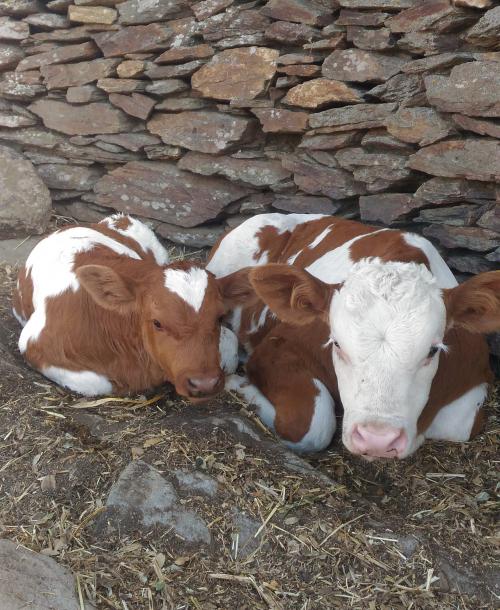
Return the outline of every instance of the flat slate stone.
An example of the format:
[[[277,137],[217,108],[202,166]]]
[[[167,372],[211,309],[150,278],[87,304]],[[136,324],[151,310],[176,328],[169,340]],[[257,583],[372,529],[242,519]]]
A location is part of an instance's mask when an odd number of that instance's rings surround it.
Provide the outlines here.
[[[69,6],[68,8],[68,17],[70,21],[79,23],[100,24],[105,24],[110,25],[117,19],[117,12],[114,8],[99,6]]]
[[[307,129],[308,119],[308,113],[292,111],[279,108],[257,108],[251,111],[260,120],[262,128],[265,133],[302,133]]]
[[[69,28],[71,24],[69,20],[63,15],[59,15],[47,13],[40,14],[36,14],[26,17],[24,21],[35,28],[43,30],[49,30],[49,31]]]
[[[42,164],[37,166],[37,172],[48,188],[63,190],[86,191],[91,190],[99,179],[103,174],[105,170],[95,167],[87,167],[79,165]]]
[[[116,3],[119,14],[119,23],[126,25],[148,24],[152,22],[167,20],[173,18],[187,6],[187,2],[180,0],[145,0],[128,0],[124,2]]]
[[[74,106],[65,102],[48,99],[39,99],[28,107],[30,111],[42,118],[44,125],[49,128],[70,135],[86,135],[112,133],[117,133],[131,129],[133,124],[122,111],[107,103],[97,102],[78,106]]]
[[[450,121],[443,118],[437,111],[432,108],[424,107],[416,107],[412,108],[400,108],[398,111],[387,118],[385,125],[389,133],[399,139],[405,142],[418,144],[421,146],[426,146],[444,138],[455,131]]]
[[[197,151],[216,154],[227,150],[236,144],[246,141],[253,135],[254,125],[249,119],[211,111],[190,111],[174,114],[156,113],[147,125],[149,131],[160,136],[164,143],[179,146]]]
[[[500,180],[500,142],[495,140],[470,138],[465,140],[452,140],[431,145],[418,151],[409,158],[408,165],[412,168],[432,175],[458,178],[462,177],[472,180],[491,181]]]
[[[470,201],[480,203],[494,201],[496,197],[495,188],[495,184],[491,183],[460,179],[440,177],[436,177],[425,182],[415,191],[415,197],[424,200],[427,204],[438,205],[446,205]]]
[[[413,218],[413,222],[422,223],[439,223],[456,226],[470,226],[475,224],[480,214],[480,207],[467,203],[467,204],[448,207],[442,207],[426,209],[422,210],[417,217]]]
[[[0,237],[10,238],[17,235],[33,233],[40,234],[44,232],[49,222],[51,211],[51,200],[49,191],[37,173],[32,163],[21,154],[5,146],[0,146]]]
[[[460,128],[467,131],[471,131],[480,135],[489,136],[493,138],[500,139],[500,126],[497,122],[473,118],[458,114],[453,114],[452,118],[455,124]]]
[[[408,62],[408,58],[392,54],[387,55],[374,51],[370,52],[359,49],[348,49],[346,50],[334,50],[325,60],[322,67],[322,72],[324,77],[334,80],[357,82],[384,82],[396,74],[401,71],[402,66]]]
[[[263,47],[246,47],[226,50],[214,56],[211,61],[192,76],[191,82],[193,90],[206,97],[224,100],[228,100],[240,98],[254,98],[263,92],[268,82],[275,75],[279,51]]]
[[[382,193],[368,196],[361,196],[359,200],[361,220],[365,222],[378,222],[390,225],[395,222],[403,219],[414,210],[422,206],[423,202],[414,199],[412,195],[405,193]]]
[[[211,247],[215,244],[225,231],[224,225],[214,224],[189,228],[185,228],[166,223],[159,223],[155,230],[156,233],[174,243],[185,246],[196,248],[200,248]]]
[[[285,21],[276,21],[267,28],[264,33],[266,39],[271,41],[290,46],[291,45],[298,45],[318,39],[322,35],[318,29],[308,25],[300,23],[293,23]]]
[[[426,94],[430,104],[445,112],[458,113],[473,116],[500,117],[500,71],[498,62],[467,62],[453,67],[449,77],[438,75],[430,75],[425,78]]]
[[[424,30],[442,33],[457,30],[476,20],[476,14],[458,7],[454,6],[447,0],[434,0],[431,2],[424,2],[414,7],[403,11],[386,21],[386,25],[392,32],[399,33],[414,32]]]
[[[124,95],[116,93],[111,93],[109,96],[109,101],[115,106],[119,108],[129,115],[146,121],[153,109],[157,101],[145,95],[138,93],[132,93],[132,95]]]
[[[280,20],[322,26],[326,25],[333,20],[332,13],[326,6],[321,6],[321,3],[316,3],[311,0],[269,0],[262,10],[262,14],[277,20]]]
[[[96,45],[91,41],[80,44],[63,46],[50,51],[32,55],[20,61],[16,69],[18,71],[32,70],[44,66],[65,63],[80,60],[92,59],[98,56],[99,51]]]
[[[20,41],[29,37],[30,33],[29,23],[12,19],[9,17],[0,17],[0,40],[7,41]]]
[[[22,49],[12,44],[4,44],[0,43],[0,73],[16,67],[23,59],[25,55]]]
[[[331,109],[316,113],[310,115],[309,123],[312,128],[332,127],[348,125],[356,127],[356,124],[367,125],[370,127],[379,127],[384,126],[386,119],[396,110],[397,105],[393,103],[385,104],[363,104]]]
[[[293,195],[291,196],[279,196],[272,202],[273,208],[281,211],[295,213],[331,214],[333,214],[341,207],[326,197],[302,195]]]
[[[188,47],[173,47],[160,55],[155,59],[155,63],[162,64],[173,64],[186,62],[194,60],[206,59],[212,57],[214,54],[214,50],[210,45],[204,44],[200,44]]]
[[[290,89],[284,98],[283,103],[299,107],[316,109],[332,103],[351,103],[362,102],[363,100],[359,91],[343,82],[329,79],[330,78],[317,78],[300,84]]]
[[[106,78],[111,76],[115,73],[119,60],[115,59],[97,59],[92,61],[69,64],[50,65],[42,66],[40,71],[45,80],[45,84],[49,90],[70,87],[79,86],[94,82],[100,79]]]
[[[163,50],[172,37],[173,33],[171,29],[159,24],[154,23],[147,25],[142,25],[126,27],[118,31],[105,32],[96,34],[92,36],[105,57],[111,57],[120,56],[132,53]]]
[[[467,33],[466,40],[476,45],[483,47],[492,47],[497,48],[500,34],[500,5],[486,12],[481,18]]]
[[[423,234],[428,237],[438,241],[443,246],[447,248],[464,248],[475,251],[484,252],[500,247],[500,233],[494,232],[490,230],[477,227],[462,227],[440,224],[434,224],[423,228]]]
[[[95,186],[96,203],[122,211],[156,219],[183,227],[192,227],[213,219],[230,203],[242,198],[250,192],[247,188],[232,183],[220,177],[208,177],[196,175],[180,169],[173,163],[154,161],[128,163],[104,176]]]

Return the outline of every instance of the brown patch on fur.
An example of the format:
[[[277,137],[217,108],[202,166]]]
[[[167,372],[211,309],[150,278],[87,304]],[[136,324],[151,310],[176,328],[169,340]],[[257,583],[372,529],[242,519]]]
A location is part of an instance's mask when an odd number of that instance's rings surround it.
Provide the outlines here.
[[[390,230],[380,233],[376,233],[365,237],[354,242],[350,247],[350,256],[353,261],[358,261],[365,258],[373,257],[377,257],[386,262],[413,262],[424,265],[430,269],[429,261],[423,251],[406,243],[402,232],[397,230]]]
[[[14,289],[12,300],[13,308],[19,317],[27,321],[33,312],[33,304],[32,300],[33,296],[33,284],[31,276],[31,271],[27,271],[24,266],[18,273],[19,288]]]

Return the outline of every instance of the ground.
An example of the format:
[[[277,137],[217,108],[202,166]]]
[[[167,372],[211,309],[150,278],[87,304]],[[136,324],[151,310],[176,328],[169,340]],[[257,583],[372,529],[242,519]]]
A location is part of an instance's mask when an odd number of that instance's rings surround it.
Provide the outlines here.
[[[285,468],[283,448],[258,423],[241,402],[227,395],[207,406],[191,407],[165,387],[158,395],[128,400],[87,401],[65,392],[29,369],[16,353],[17,325],[10,313],[10,293],[15,273],[10,266],[0,270],[0,429],[0,536],[51,556],[75,573],[79,598],[91,600],[97,608],[165,610],[354,609],[366,610],[419,609],[490,610],[499,600],[498,543],[498,400],[493,392],[487,408],[488,422],[484,433],[469,443],[428,443],[410,460],[368,464],[346,452],[337,437],[329,450]],[[151,465],[166,477],[179,469],[207,474],[219,483],[215,499],[198,492],[181,497],[180,504],[204,517],[211,535],[211,544],[190,546],[170,529],[134,529],[134,522],[110,532],[98,526],[110,488],[127,465],[135,459]],[[244,545],[235,536],[235,510],[252,531]],[[240,432],[224,422],[239,421]]]

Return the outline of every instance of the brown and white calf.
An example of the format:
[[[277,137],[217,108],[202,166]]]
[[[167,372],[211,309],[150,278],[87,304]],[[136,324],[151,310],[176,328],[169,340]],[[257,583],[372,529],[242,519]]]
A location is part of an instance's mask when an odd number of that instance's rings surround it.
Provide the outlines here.
[[[342,438],[349,451],[371,458],[382,457],[406,458],[428,438],[465,442],[480,429],[483,403],[492,377],[484,333],[500,330],[500,271],[483,273],[459,285],[433,244],[420,236],[391,229],[378,229],[353,221],[329,216],[267,214],[254,217],[228,233],[214,248],[207,268],[219,278],[251,265],[250,281],[259,298],[233,310],[230,324],[251,355],[246,367],[248,379],[232,375],[226,385],[256,405],[260,418],[297,451],[317,451],[329,445],[336,427],[335,403],[341,403],[344,410]]]
[[[174,384],[178,393],[191,399],[213,396],[224,387],[224,371],[234,372],[237,362],[237,339],[231,332],[220,327],[221,318],[231,304],[225,297],[225,281],[219,281],[196,262],[168,262],[168,253],[150,229],[139,221],[128,216],[115,215],[89,226],[74,226],[57,231],[43,240],[34,248],[20,272],[13,298],[13,312],[23,326],[18,346],[27,361],[48,378],[65,387],[85,395],[134,393],[158,386],[168,381]]]

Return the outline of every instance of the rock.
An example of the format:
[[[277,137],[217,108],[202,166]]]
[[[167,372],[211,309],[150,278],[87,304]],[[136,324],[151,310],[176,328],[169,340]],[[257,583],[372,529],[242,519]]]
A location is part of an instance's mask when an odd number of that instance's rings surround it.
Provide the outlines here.
[[[401,71],[402,66],[407,62],[407,58],[393,54],[387,55],[377,52],[369,52],[359,49],[349,49],[345,50],[336,50],[327,57],[324,62],[322,68],[323,75],[328,78],[334,80],[357,82],[384,82],[396,74]]]
[[[227,50],[215,55],[211,61],[194,74],[191,80],[192,88],[206,97],[225,100],[241,98],[254,98],[263,92],[268,82],[274,75],[276,71],[276,65],[279,54],[277,50],[260,47],[246,47]]]
[[[350,173],[341,169],[331,168],[311,162],[292,156],[288,156],[283,159],[283,166],[294,173],[294,181],[297,186],[306,193],[317,195],[323,195],[335,200],[351,197],[366,193],[366,188],[362,183],[356,182]]]
[[[191,227],[213,219],[230,203],[239,199],[249,193],[248,189],[231,183],[222,178],[197,176],[179,169],[173,164],[166,162],[132,162],[112,171],[101,179],[95,186],[96,202],[105,206],[159,220],[184,227]]]
[[[307,129],[308,119],[309,115],[305,112],[296,112],[283,109],[265,108],[260,109],[252,109],[252,113],[260,120],[264,133],[299,133],[303,132]]]
[[[389,134],[383,129],[371,129],[361,138],[361,145],[365,148],[369,149],[373,152],[384,150],[402,152],[406,154],[410,154],[413,152],[414,148]]]
[[[425,78],[425,82],[429,103],[443,111],[475,116],[500,117],[500,72],[498,62],[468,62],[453,67],[449,78],[441,75],[430,75]]]
[[[303,48],[307,50],[321,52],[330,52],[336,49],[341,49],[345,48],[345,32],[337,32],[332,37],[326,38],[313,42],[308,43],[303,45]]]
[[[66,94],[66,102],[73,104],[81,104],[98,101],[103,101],[106,97],[103,92],[94,85],[87,85],[77,86],[68,88]]]
[[[70,27],[70,21],[64,16],[44,13],[42,14],[36,14],[26,17],[24,21],[35,28],[43,30],[50,30],[64,29]]]
[[[269,0],[266,5],[262,8],[262,14],[277,20],[301,23],[309,25],[320,26],[326,25],[332,21],[332,14],[330,10],[319,2],[316,3],[310,0]]]
[[[192,5],[191,9],[198,21],[202,21],[210,17],[223,11],[227,8],[233,4],[234,0],[204,0]]]
[[[431,144],[446,137],[455,131],[451,123],[443,118],[434,109],[425,107],[414,107],[412,108],[401,108],[395,113],[388,117],[385,123],[388,132],[397,138],[405,142],[414,143],[424,146]]]
[[[44,11],[43,6],[39,0],[0,0],[0,16],[7,15],[17,17],[24,17],[28,15]]]
[[[340,206],[334,203],[329,199],[325,197],[310,196],[302,195],[295,195],[291,196],[280,196],[275,199],[272,204],[275,209],[282,211],[294,213],[332,214],[333,214],[338,210]]]
[[[344,148],[336,153],[335,157],[341,167],[350,170],[357,181],[367,183],[366,189],[370,192],[378,192],[390,189],[399,186],[409,178],[411,173],[407,166],[407,161],[408,157],[394,152],[379,152],[370,153],[361,148]]]
[[[317,78],[298,85],[289,90],[283,101],[285,104],[309,108],[319,108],[332,103],[354,103],[363,101],[359,91],[342,82],[324,78]]]
[[[311,135],[305,134],[298,147],[314,150],[333,150],[343,148],[352,144],[358,143],[361,137],[360,133],[356,131],[333,134],[327,134]]]
[[[132,532],[138,529],[148,530],[155,526],[164,528],[175,533],[186,544],[209,544],[211,540],[210,532],[202,519],[193,511],[188,509],[179,502],[179,498],[172,483],[163,478],[159,472],[141,460],[135,460],[126,467],[111,488],[106,503],[106,511],[97,518],[95,525],[96,532],[107,532],[119,529],[122,532]]]
[[[142,132],[137,132],[133,133],[129,133],[110,135],[99,135],[95,139],[117,145],[125,149],[136,152],[148,146],[153,146],[160,143],[160,139],[150,134]]]
[[[58,47],[51,51],[41,53],[27,57],[18,64],[16,70],[21,71],[32,70],[44,66],[55,64],[67,63],[78,60],[92,59],[98,55],[98,49],[93,42],[83,42],[85,43],[74,45],[70,45]]]
[[[167,95],[184,91],[190,88],[188,86],[183,80],[171,78],[171,79],[158,80],[150,84],[146,85],[146,91],[151,94],[160,96]]]
[[[450,207],[433,208],[424,210],[423,209],[413,222],[426,223],[440,223],[457,226],[470,226],[476,222],[480,214],[480,207],[469,204]]]
[[[14,130],[4,130],[0,129],[0,140],[16,143],[23,146],[33,146],[39,148],[53,149],[62,142],[62,136],[38,127],[27,127],[29,128]]]
[[[412,168],[435,176],[454,177],[462,177],[472,180],[492,181],[500,179],[500,143],[494,140],[470,138],[466,140],[452,140],[431,145],[418,151],[409,158],[408,165]]]
[[[278,68],[278,73],[287,75],[292,76],[307,77],[311,77],[316,76],[321,73],[320,67],[315,65],[289,65]]]
[[[120,63],[117,67],[117,73],[119,77],[127,79],[141,76],[144,72],[145,66],[144,62],[139,60],[127,60]]]
[[[145,82],[135,79],[115,78],[104,78],[97,81],[97,87],[108,93],[131,93],[135,91],[140,91],[145,89]]]
[[[492,137],[500,140],[500,125],[493,121],[475,119],[473,118],[458,114],[453,114],[452,118],[455,124],[459,127],[465,130]]]
[[[398,33],[415,32],[423,30],[431,30],[439,33],[443,33],[457,30],[470,23],[475,21],[476,17],[475,13],[454,6],[447,0],[432,0],[432,1],[403,11],[385,22],[386,26],[394,33]]]
[[[232,181],[238,181],[256,187],[268,187],[276,184],[291,177],[291,172],[283,167],[279,161],[252,159],[237,159],[230,157],[219,156],[215,157],[207,154],[188,152],[178,163],[179,168],[207,176],[221,175]]]
[[[391,49],[395,46],[396,40],[388,28],[381,28],[373,30],[367,29],[363,27],[347,27],[347,40],[353,43],[358,48],[365,50],[375,50],[381,51]]]
[[[184,228],[166,223],[160,223],[155,230],[158,234],[172,242],[180,245],[195,248],[200,248],[211,247],[215,244],[225,231],[224,227],[217,224],[190,228]]]
[[[46,90],[45,86],[41,84],[40,72],[34,71],[29,72],[7,72],[2,75],[0,82],[0,95],[6,99],[13,99],[21,101],[29,101],[38,95],[43,94]]]
[[[397,102],[405,106],[411,105],[417,100],[426,103],[424,82],[420,75],[416,74],[397,74],[384,83],[370,90],[367,95],[375,97],[385,102]]]
[[[470,253],[471,254],[447,254],[446,261],[451,268],[463,273],[477,274],[489,271],[495,270],[496,267],[494,263],[486,260],[484,256]]]
[[[162,50],[172,37],[172,30],[166,26],[154,23],[147,25],[142,25],[127,27],[115,32],[114,31],[95,34],[92,36],[105,57],[109,57],[122,56],[126,54]]]
[[[497,203],[495,207],[485,212],[477,221],[477,225],[481,227],[495,231],[500,233],[500,204]]]
[[[483,47],[492,47],[497,48],[500,34],[500,5],[486,12],[476,24],[467,32],[466,40],[471,43]]]
[[[156,104],[155,109],[170,112],[178,112],[203,109],[209,106],[210,102],[204,99],[190,98],[167,98]]]
[[[0,109],[0,128],[6,127],[12,129],[29,126],[36,124],[37,120],[33,117],[29,115],[17,114],[11,109],[7,109],[3,110]]]
[[[405,193],[383,193],[379,194],[366,196],[361,196],[359,200],[361,219],[364,222],[379,222],[389,226],[396,221],[402,220],[414,210],[422,206],[422,202],[414,199],[412,195]]]
[[[490,253],[486,255],[486,259],[489,261],[496,262],[500,262],[500,247],[495,250],[495,251]]]
[[[212,17],[199,24],[197,34],[201,35],[206,42],[216,42],[224,40],[222,44],[234,47],[255,44],[263,44],[263,32],[270,25],[271,20],[264,16],[260,11],[254,10],[242,10],[241,12],[229,11]]]
[[[181,491],[190,495],[195,495],[200,494],[211,497],[215,496],[218,489],[218,484],[213,478],[199,471],[175,470],[173,475],[177,484]]]
[[[335,127],[341,127],[345,130],[360,129],[384,126],[386,120],[394,111],[398,105],[391,103],[387,104],[363,104],[331,109],[316,113],[310,115],[309,123],[312,128]]]
[[[68,8],[68,17],[70,21],[80,23],[103,24],[111,24],[117,19],[117,12],[115,9],[107,7],[98,7],[90,6],[86,7],[80,6],[70,6]]]
[[[421,0],[338,0],[341,7],[357,9],[393,10],[391,11],[410,8],[419,4]]]
[[[233,516],[232,520],[234,531],[232,535],[233,540],[234,560],[244,560],[248,558],[261,546],[262,542],[257,534],[261,527],[261,523],[239,511],[233,508]]]
[[[442,224],[434,224],[423,229],[424,236],[437,240],[442,246],[448,248],[464,248],[475,251],[484,252],[500,247],[500,234],[489,230],[476,227],[461,227]]]
[[[3,539],[0,542],[0,607],[4,610],[17,610],[24,608],[32,607],[38,610],[52,610],[56,608],[67,610],[91,610],[92,606],[87,603],[83,607],[77,596],[74,577],[68,569],[60,565],[53,558],[29,550],[9,540]]]
[[[49,128],[70,135],[88,135],[104,133],[116,133],[129,130],[133,125],[124,113],[109,104],[97,102],[79,106],[73,106],[65,102],[47,99],[40,99],[29,106],[30,111],[42,118],[44,125]]]
[[[235,145],[246,141],[252,136],[254,129],[254,123],[246,118],[227,115],[222,113],[206,111],[189,111],[176,114],[168,114],[156,113],[148,123],[147,128],[151,133],[159,135],[165,143],[184,147],[196,151],[216,154],[226,151]]]
[[[431,205],[446,205],[464,202],[484,203],[495,200],[495,185],[490,183],[471,181],[462,179],[440,178],[432,178],[421,185],[415,193],[415,197],[424,201]]]
[[[458,6],[469,7],[474,8],[478,8],[482,9],[491,6],[493,0],[455,0],[455,5]]]
[[[119,23],[126,25],[147,24],[157,21],[161,21],[175,17],[179,13],[186,7],[187,3],[182,0],[147,0],[129,0],[119,3],[115,3],[119,12]]]
[[[43,233],[48,224],[51,212],[51,200],[49,191],[38,175],[32,163],[22,155],[7,147],[0,145],[0,237],[10,238],[18,235],[34,233],[38,234]]]
[[[8,17],[0,17],[0,40],[15,41],[22,41],[29,37],[30,33],[30,29],[28,23],[20,21],[17,21]]]
[[[424,72],[428,73],[436,71],[443,71],[456,65],[474,60],[473,54],[468,52],[452,52],[450,53],[443,53],[424,58],[411,61],[404,65],[402,69],[403,73],[420,73]]]
[[[20,61],[24,59],[24,53],[21,49],[16,46],[7,44],[0,44],[0,73],[10,69],[16,67]]]
[[[292,23],[284,21],[276,21],[267,28],[264,33],[266,39],[275,42],[287,45],[298,45],[315,40],[321,36],[320,32],[316,28],[300,23]]]
[[[389,13],[379,12],[368,12],[345,9],[341,9],[338,17],[334,23],[338,26],[364,26],[373,27],[382,26],[386,20],[390,15]]]
[[[105,171],[95,167],[87,167],[75,165],[44,164],[37,166],[37,172],[49,189],[58,189],[82,191],[92,190],[94,186]]]
[[[179,147],[164,145],[157,145],[153,146],[148,146],[144,148],[147,158],[151,160],[176,160],[181,157],[183,152],[181,148]]]
[[[408,53],[416,55],[430,55],[453,51],[460,46],[460,41],[458,35],[454,34],[438,34],[434,32],[409,32],[398,40],[397,45],[399,49]]]
[[[132,95],[123,95],[116,93],[111,93],[109,96],[109,101],[115,106],[119,108],[129,115],[143,120],[147,120],[151,113],[155,105],[156,101],[148,96],[138,93],[132,93]]]
[[[163,53],[155,59],[155,62],[159,64],[169,64],[182,63],[188,61],[206,59],[212,57],[214,53],[213,49],[210,45],[204,44],[199,44],[189,47],[173,47]]]

